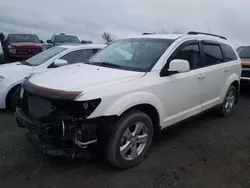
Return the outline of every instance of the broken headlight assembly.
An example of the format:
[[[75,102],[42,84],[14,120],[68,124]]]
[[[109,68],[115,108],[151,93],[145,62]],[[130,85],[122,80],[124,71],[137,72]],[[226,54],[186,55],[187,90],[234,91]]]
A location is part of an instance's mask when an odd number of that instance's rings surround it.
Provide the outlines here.
[[[82,104],[85,111],[85,115],[88,116],[95,110],[100,103],[101,101],[101,99],[95,99],[93,100],[85,101],[84,100]]]

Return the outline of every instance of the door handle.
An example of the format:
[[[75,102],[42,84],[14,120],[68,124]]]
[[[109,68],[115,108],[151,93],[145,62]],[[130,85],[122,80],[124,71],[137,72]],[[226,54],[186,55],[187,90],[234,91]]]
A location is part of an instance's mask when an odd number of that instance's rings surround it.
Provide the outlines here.
[[[230,68],[226,68],[228,69],[224,69],[224,72],[229,72],[230,70]]]
[[[199,81],[200,80],[205,78],[207,76],[204,74],[200,75],[198,77]]]

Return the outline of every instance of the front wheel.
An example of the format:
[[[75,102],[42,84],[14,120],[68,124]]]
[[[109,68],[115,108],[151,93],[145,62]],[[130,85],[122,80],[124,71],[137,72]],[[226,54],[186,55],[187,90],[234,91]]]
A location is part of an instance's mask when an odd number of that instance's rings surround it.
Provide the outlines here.
[[[237,97],[236,90],[235,86],[231,85],[228,90],[225,97],[223,102],[219,110],[220,115],[224,116],[225,117],[231,115],[234,109],[236,102]]]
[[[149,149],[152,142],[153,132],[153,125],[151,120],[148,115],[140,111],[135,111],[133,110],[123,115],[116,125],[112,131],[112,135],[109,141],[106,153],[106,157],[109,162],[113,165],[119,168],[123,169],[131,167],[137,164],[143,160],[147,153]]]

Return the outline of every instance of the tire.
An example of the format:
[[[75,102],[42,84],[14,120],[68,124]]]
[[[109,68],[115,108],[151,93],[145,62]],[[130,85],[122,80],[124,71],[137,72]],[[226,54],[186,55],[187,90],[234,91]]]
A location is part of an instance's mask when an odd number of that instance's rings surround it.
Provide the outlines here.
[[[125,114],[121,117],[113,128],[112,133],[107,146],[106,151],[106,158],[109,163],[118,168],[123,169],[129,168],[141,162],[145,157],[151,145],[153,136],[153,125],[151,120],[148,115],[143,112],[135,110],[132,110]]]
[[[18,102],[19,96],[20,86],[17,86],[13,88],[8,95],[7,102],[7,107],[10,109],[15,109],[16,106]]]
[[[225,117],[226,117],[232,114],[236,103],[237,98],[237,94],[236,91],[237,93],[235,86],[231,85],[228,90],[223,101],[223,102],[218,110],[220,116]]]

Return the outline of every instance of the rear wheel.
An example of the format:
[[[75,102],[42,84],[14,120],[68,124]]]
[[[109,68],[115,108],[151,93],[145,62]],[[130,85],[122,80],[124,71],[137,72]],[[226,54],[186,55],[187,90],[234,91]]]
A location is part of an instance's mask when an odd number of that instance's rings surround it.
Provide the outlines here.
[[[133,166],[137,164],[143,160],[147,153],[150,147],[152,141],[153,133],[153,125],[151,120],[148,115],[140,111],[134,110],[123,115],[116,125],[112,131],[112,135],[108,143],[106,153],[106,157],[109,162],[113,165],[119,168],[125,169]]]
[[[237,97],[236,90],[235,86],[231,85],[228,90],[225,97],[223,102],[221,106],[220,107],[219,111],[220,115],[224,116],[225,117],[231,115],[234,109],[236,102]]]

